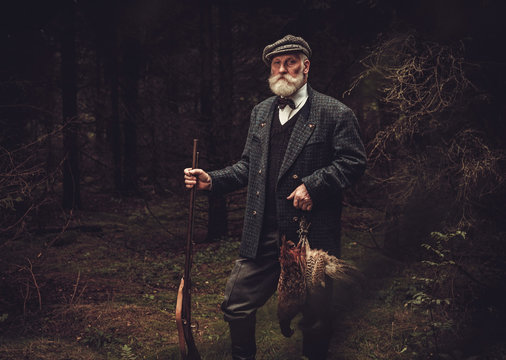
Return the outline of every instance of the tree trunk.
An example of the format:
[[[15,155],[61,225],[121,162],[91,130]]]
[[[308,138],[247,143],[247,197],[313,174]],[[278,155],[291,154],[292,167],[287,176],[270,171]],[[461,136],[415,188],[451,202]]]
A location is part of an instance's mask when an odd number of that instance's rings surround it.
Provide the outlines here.
[[[75,6],[74,2],[70,1],[64,3],[65,9],[63,17],[63,25],[61,53],[62,55],[62,96],[63,120],[66,125],[63,134],[64,161],[63,164],[63,208],[68,209],[81,208],[80,189],[79,154],[78,136],[79,128],[77,122],[77,87],[75,43]]]
[[[141,64],[140,55],[142,51],[139,41],[133,36],[126,39],[122,62],[123,71],[122,76],[124,83],[123,102],[126,110],[124,117],[123,172],[124,176],[123,181],[123,193],[127,195],[133,195],[138,193],[137,168],[137,120],[140,115],[138,100],[138,87],[140,68]]]
[[[110,22],[105,28],[106,43],[110,45],[105,48],[106,59],[105,62],[105,72],[104,76],[108,83],[110,90],[110,116],[108,120],[106,136],[112,153],[113,185],[116,192],[120,194],[122,187],[122,173],[121,166],[122,160],[121,137],[121,131],[119,111],[119,72],[118,68],[119,64],[119,40],[117,27],[118,21],[118,7],[116,2],[114,1],[111,6],[106,9],[110,12]]]
[[[95,132],[96,138],[95,142],[96,150],[99,154],[103,152],[104,145],[106,137],[106,126],[104,117],[105,109],[103,98],[104,93],[103,91],[102,62],[99,55],[97,46],[95,57],[95,79],[94,106],[95,128]]]
[[[216,132],[220,136],[214,138],[221,139],[220,144],[228,144],[227,140],[229,137],[230,132],[229,130],[233,122],[233,116],[234,112],[233,105],[233,68],[232,37],[230,19],[230,7],[229,0],[220,0],[219,3],[219,95],[218,100],[219,114],[215,126]],[[218,157],[221,167],[229,161],[230,148],[222,146],[219,151],[221,156]]]
[[[213,152],[211,159],[212,168],[221,168],[228,163],[229,159],[230,150],[228,146],[229,130],[233,122],[233,100],[232,96],[233,92],[233,83],[232,38],[230,22],[230,5],[228,0],[219,0],[218,5],[219,27],[219,47],[218,51],[219,65],[219,80],[218,113],[215,117],[211,133],[212,135],[211,139]],[[224,196],[209,196],[209,210],[208,241],[228,236],[228,222],[226,200]]]
[[[200,6],[201,11],[200,36],[201,70],[201,84],[200,101],[201,119],[202,125],[205,130],[205,137],[204,142],[207,146],[207,149],[210,168],[220,168],[222,164],[217,146],[221,142],[214,137],[217,133],[216,128],[217,117],[216,119],[213,112],[213,79],[212,75],[213,71],[213,10],[212,3],[204,0],[202,0]],[[206,242],[213,242],[220,238],[227,236],[228,231],[227,224],[227,213],[225,197],[211,193],[208,198],[209,205],[208,212],[208,230],[206,238]]]

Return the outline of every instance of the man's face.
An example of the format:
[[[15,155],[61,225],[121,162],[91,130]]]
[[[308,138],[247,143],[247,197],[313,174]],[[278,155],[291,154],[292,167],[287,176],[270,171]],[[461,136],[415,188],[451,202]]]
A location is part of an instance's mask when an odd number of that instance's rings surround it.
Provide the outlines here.
[[[296,53],[294,54],[287,54],[274,57],[271,62],[271,74],[269,78],[269,84],[272,91],[277,95],[283,96],[285,97],[290,96],[294,93],[307,82],[307,74],[309,71],[309,60],[301,61],[300,55]]]

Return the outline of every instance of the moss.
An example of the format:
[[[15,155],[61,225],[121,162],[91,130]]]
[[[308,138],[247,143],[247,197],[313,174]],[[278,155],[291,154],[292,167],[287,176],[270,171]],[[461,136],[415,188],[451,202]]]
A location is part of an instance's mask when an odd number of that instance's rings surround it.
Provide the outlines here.
[[[9,344],[1,344],[0,349],[0,358],[6,360],[17,360],[21,359],[32,360],[62,360],[67,359],[80,360],[97,359],[95,360],[107,359],[106,356],[88,347],[76,346],[76,341],[71,339],[57,339],[41,337],[26,339],[22,338],[9,342]]]

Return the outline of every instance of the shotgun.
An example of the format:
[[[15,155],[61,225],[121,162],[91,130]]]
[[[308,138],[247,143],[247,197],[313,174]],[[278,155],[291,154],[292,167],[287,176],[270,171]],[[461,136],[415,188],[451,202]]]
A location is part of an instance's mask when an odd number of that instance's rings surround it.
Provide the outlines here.
[[[191,280],[190,273],[192,262],[192,253],[194,229],[194,210],[197,184],[190,191],[190,201],[186,245],[184,274],[179,287],[176,305],[176,323],[178,332],[179,346],[181,356],[183,360],[202,360],[194,341],[191,326]],[[193,139],[193,150],[192,169],[198,168],[198,154],[197,149],[198,139]]]

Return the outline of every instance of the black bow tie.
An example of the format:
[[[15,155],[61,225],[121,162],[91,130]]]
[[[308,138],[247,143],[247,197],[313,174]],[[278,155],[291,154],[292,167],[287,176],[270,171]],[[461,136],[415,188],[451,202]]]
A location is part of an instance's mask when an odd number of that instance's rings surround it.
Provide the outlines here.
[[[278,97],[278,105],[280,109],[284,109],[286,105],[290,106],[293,109],[295,109],[295,104],[293,100],[288,98],[286,98]]]

